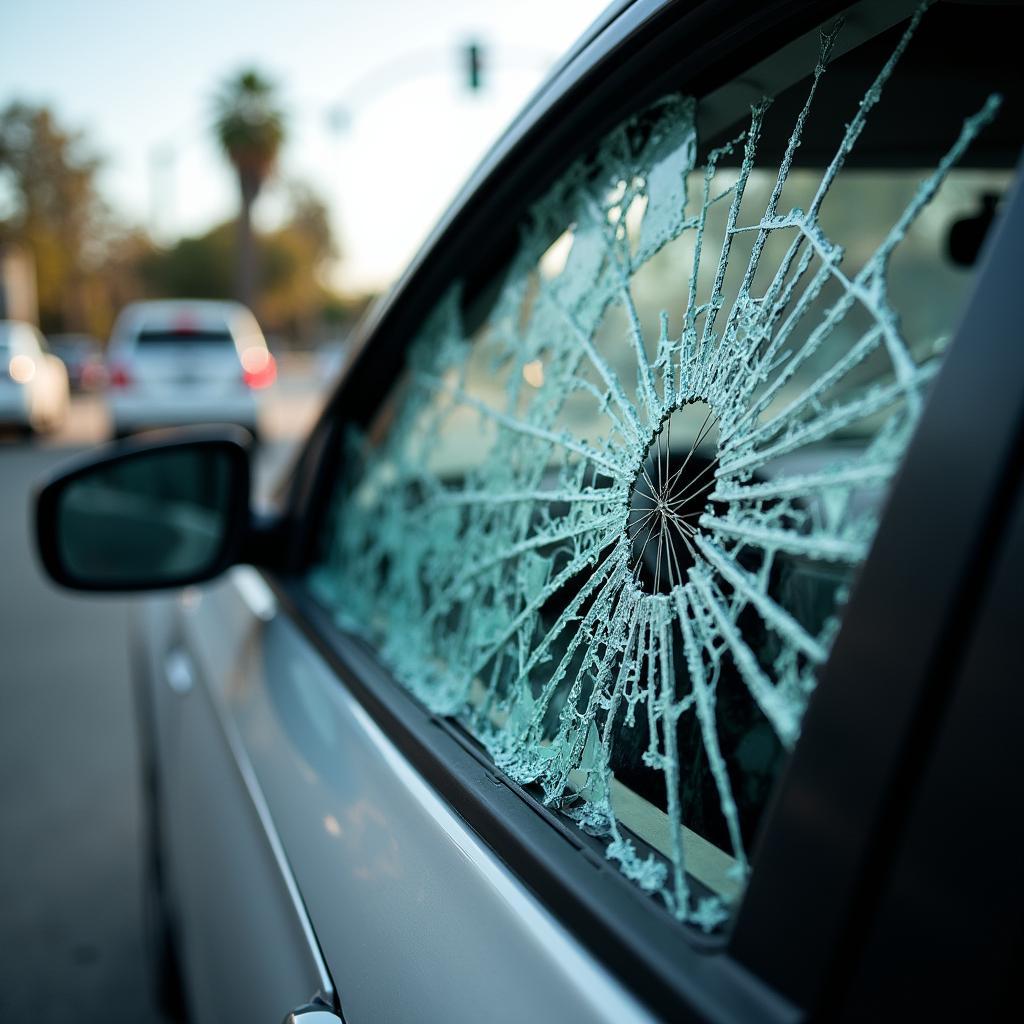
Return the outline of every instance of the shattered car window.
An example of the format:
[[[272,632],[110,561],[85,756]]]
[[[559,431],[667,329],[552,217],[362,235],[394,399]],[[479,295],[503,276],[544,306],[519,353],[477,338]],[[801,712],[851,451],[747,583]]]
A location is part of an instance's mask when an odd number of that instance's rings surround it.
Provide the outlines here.
[[[375,425],[348,434],[326,551],[310,580],[340,626],[370,639],[399,682],[432,711],[462,723],[505,773],[604,843],[608,858],[679,920],[710,931],[727,920],[742,893],[758,824],[785,753],[797,742],[805,709],[839,626],[848,589],[872,542],[886,489],[903,456],[950,335],[970,275],[943,262],[939,227],[985,189],[1006,187],[1006,174],[953,168],[1000,109],[996,94],[950,131],[946,153],[930,170],[844,168],[916,29],[917,16],[854,108],[823,113],[835,123],[835,151],[820,166],[800,167],[799,147],[840,28],[826,30],[797,122],[778,126],[774,167],[757,162],[771,102],[758,103],[732,139],[705,148],[698,136],[696,101],[670,95],[617,128],[566,173],[525,218],[518,250],[483,321],[470,327],[459,282],[442,299],[408,351],[406,369]]]

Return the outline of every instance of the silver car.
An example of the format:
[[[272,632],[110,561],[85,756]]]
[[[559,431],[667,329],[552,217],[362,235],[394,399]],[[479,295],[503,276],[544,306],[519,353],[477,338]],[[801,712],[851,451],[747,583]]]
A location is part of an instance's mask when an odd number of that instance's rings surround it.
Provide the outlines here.
[[[259,411],[255,393],[273,383],[277,367],[254,315],[240,303],[205,300],[155,300],[130,304],[120,313],[112,331],[109,349],[108,401],[114,436],[119,438],[143,429],[202,423],[226,423],[244,426],[256,435],[259,429]]]
[[[199,1021],[500,1022],[996,1020],[1015,1013],[1024,889],[1021,884],[1020,647],[1024,528],[1021,468],[1024,202],[1015,171],[1021,149],[1020,8],[1003,4],[654,3],[616,3],[569,54],[480,168],[404,277],[364,324],[330,402],[272,503],[253,503],[246,438],[223,429],[116,447],[50,481],[37,500],[39,551],[51,577],[76,589],[155,591],[137,604],[133,650],[147,791],[151,917],[165,1002]]]

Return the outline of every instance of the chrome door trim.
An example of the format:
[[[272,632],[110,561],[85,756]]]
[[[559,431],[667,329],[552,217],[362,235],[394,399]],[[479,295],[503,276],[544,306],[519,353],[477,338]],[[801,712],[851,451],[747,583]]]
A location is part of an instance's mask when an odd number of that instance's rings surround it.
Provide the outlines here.
[[[333,1012],[315,1004],[310,1005],[296,1009],[287,1015],[283,1024],[338,1024],[340,1018]]]

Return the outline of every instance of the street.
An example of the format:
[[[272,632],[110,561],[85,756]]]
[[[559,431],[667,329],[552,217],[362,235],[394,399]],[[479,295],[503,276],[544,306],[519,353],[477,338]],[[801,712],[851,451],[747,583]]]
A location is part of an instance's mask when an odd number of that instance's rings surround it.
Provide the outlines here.
[[[0,531],[4,583],[0,591],[0,633],[4,648],[0,692],[0,802],[4,809],[0,872],[0,1020],[157,1021],[150,1002],[141,936],[138,781],[127,661],[126,600],[79,597],[60,592],[41,578],[29,540],[28,500],[33,482],[67,456],[68,451],[7,445],[0,449],[0,472],[3,480]]]
[[[69,423],[58,436],[31,444],[0,440],[0,651],[0,805],[4,809],[0,842],[0,1021],[146,1024],[160,1019],[151,1002],[142,935],[139,790],[132,697],[128,673],[127,614],[131,598],[77,596],[44,581],[37,564],[30,532],[30,497],[33,485],[65,460],[105,437],[105,417],[98,398],[76,399]],[[269,482],[321,404],[311,383],[284,383],[266,406],[267,440],[258,478]]]

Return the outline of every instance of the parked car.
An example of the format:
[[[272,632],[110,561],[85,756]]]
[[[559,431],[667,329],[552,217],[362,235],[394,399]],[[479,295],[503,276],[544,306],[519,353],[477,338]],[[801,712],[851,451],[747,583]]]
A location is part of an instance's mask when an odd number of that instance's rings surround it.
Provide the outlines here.
[[[271,503],[254,502],[246,440],[225,429],[114,447],[49,482],[37,499],[39,551],[50,576],[75,589],[154,591],[137,603],[133,651],[147,796],[150,907],[165,996],[180,995],[198,1023],[339,1017],[351,1022],[1000,1020],[1015,1014],[1021,914],[1020,630],[1024,565],[1022,263],[1020,8],[1006,4],[615,3],[559,66],[488,157],[397,286],[361,327],[333,397]]]
[[[238,424],[258,434],[259,415],[255,392],[273,384],[277,367],[253,314],[239,303],[201,300],[162,300],[133,303],[122,311],[113,328],[109,350],[109,406],[115,437],[122,437],[142,429],[201,423]]]
[[[13,427],[26,435],[58,429],[66,419],[69,402],[68,375],[63,363],[50,352],[45,339],[37,329],[28,323],[6,320],[0,323],[0,426]]]
[[[93,391],[101,389],[105,386],[107,377],[105,362],[99,342],[88,334],[74,333],[52,334],[48,339],[52,350],[64,363],[68,373],[70,387],[72,391]]]

